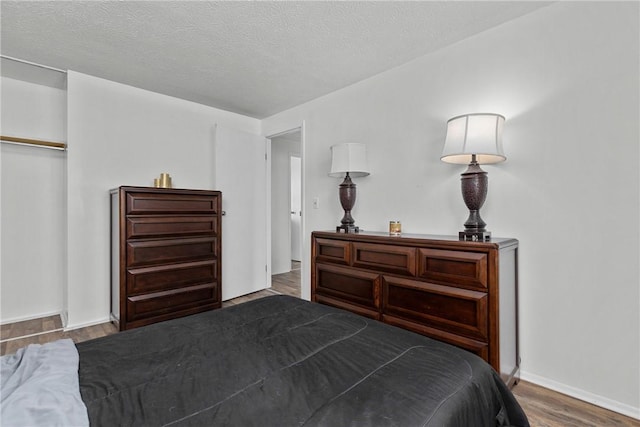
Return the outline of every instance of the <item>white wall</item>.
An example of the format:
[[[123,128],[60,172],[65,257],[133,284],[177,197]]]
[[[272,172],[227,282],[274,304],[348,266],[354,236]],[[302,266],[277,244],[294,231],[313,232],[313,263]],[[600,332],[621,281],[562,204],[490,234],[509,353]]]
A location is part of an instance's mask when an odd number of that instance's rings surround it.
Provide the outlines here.
[[[56,314],[63,312],[66,257],[65,180],[65,152],[30,146],[21,146],[2,143],[0,151],[2,212],[1,219],[2,237],[0,293],[0,323],[5,323]],[[66,141],[66,95],[64,90],[2,77],[1,82],[1,94],[2,114],[1,129],[2,135],[49,140],[62,142]]]
[[[300,156],[300,139],[292,140],[290,136],[286,135],[281,137],[272,138],[271,150],[271,263],[273,275],[291,271],[290,209],[290,155]]]
[[[213,148],[214,124],[219,124],[256,134],[260,134],[260,122],[255,119],[70,71],[68,77],[68,301],[69,328],[78,327],[107,320],[109,313],[109,190],[122,185],[151,186],[154,178],[162,172],[170,173],[175,188],[214,189]]]
[[[336,193],[340,181],[327,176],[330,166],[330,144],[356,140],[367,144],[372,175],[354,180],[358,186],[358,200],[353,212],[356,223],[366,230],[386,230],[389,219],[401,219],[405,233],[456,234],[468,215],[459,191],[459,174],[466,168],[439,162],[448,118],[468,112],[496,112],[506,115],[504,146],[508,162],[484,168],[490,175],[489,196],[482,213],[493,235],[520,239],[520,326],[522,377],[633,416],[640,417],[640,401],[639,186],[639,10],[639,3],[560,2],[367,80],[264,120],[263,133],[267,135],[305,123],[305,250],[303,270],[309,272],[310,230],[332,229],[343,214]],[[304,274],[303,296],[309,298],[309,274]],[[320,209],[312,209],[312,198],[320,197]]]

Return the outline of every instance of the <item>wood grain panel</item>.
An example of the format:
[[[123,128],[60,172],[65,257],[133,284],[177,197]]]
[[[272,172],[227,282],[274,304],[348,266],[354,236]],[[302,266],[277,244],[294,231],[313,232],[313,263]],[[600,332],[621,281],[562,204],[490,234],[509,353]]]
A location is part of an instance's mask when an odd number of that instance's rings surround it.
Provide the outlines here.
[[[384,245],[355,242],[353,244],[353,266],[377,271],[386,272],[410,276],[416,276],[416,249],[411,247],[388,245]]]
[[[127,231],[126,238],[160,237],[166,237],[178,235],[217,234],[218,225],[216,216],[206,215],[208,216],[154,216],[150,217],[146,216],[133,216],[127,217],[126,229]]]
[[[379,309],[373,309],[354,304],[341,299],[323,295],[318,293],[315,297],[314,301],[327,305],[342,309],[376,320],[381,320],[381,315]]]
[[[484,360],[488,362],[489,354],[489,346],[487,342],[476,340],[451,333],[435,328],[430,327],[424,324],[415,322],[402,318],[391,315],[383,314],[382,319],[384,322],[436,339],[465,349],[476,354]]]
[[[383,311],[388,314],[422,322],[447,332],[460,334],[485,341],[488,340],[487,293],[461,289],[395,277],[383,276]]]
[[[155,214],[160,213],[216,213],[218,208],[218,198],[214,197],[187,193],[183,192],[173,194],[170,189],[163,193],[153,193],[132,191],[127,193],[126,212],[129,215],[139,215],[151,213]]]
[[[421,248],[419,249],[418,276],[425,279],[438,283],[444,283],[458,286],[487,289],[488,280],[488,266],[486,253]]]
[[[320,239],[315,239],[315,253],[316,259],[337,264],[348,265],[350,262],[350,243],[338,240]]]
[[[213,304],[217,302],[217,284],[211,283],[182,288],[127,297],[127,314],[129,322],[134,322],[138,320],[151,318],[166,314],[173,316],[180,311],[199,307],[209,303]]]
[[[319,295],[330,296],[334,298],[340,299],[346,302],[377,309],[380,307],[380,276],[375,273],[361,271],[328,264],[316,264],[316,274],[315,293]]]
[[[133,269],[127,270],[127,295],[134,295],[151,292],[155,292],[168,289],[181,288],[197,284],[217,282],[217,260],[207,260],[207,261],[183,263]]]
[[[175,263],[203,259],[212,259],[217,256],[216,250],[217,238],[213,237],[205,237],[201,238],[193,238],[161,240],[127,241],[127,265],[131,268],[156,264]]]

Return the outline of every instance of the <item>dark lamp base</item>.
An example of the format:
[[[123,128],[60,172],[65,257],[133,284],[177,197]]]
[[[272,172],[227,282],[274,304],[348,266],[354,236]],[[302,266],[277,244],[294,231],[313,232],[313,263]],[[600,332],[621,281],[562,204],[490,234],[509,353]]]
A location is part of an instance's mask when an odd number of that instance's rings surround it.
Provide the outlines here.
[[[479,241],[477,242],[486,241],[491,241],[491,232],[485,231],[460,231],[459,234],[459,240],[470,241]]]
[[[345,233],[359,233],[359,227],[352,224],[343,224],[341,225],[336,227],[336,232],[340,233],[341,231]]]

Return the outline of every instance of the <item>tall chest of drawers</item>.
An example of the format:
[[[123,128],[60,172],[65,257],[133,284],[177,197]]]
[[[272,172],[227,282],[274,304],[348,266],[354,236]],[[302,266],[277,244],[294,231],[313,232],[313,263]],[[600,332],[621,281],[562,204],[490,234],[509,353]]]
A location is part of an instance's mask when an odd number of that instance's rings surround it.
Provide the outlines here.
[[[124,330],[221,307],[221,193],[217,191],[151,188],[122,186],[111,191],[111,317],[120,330]]]
[[[312,300],[344,309],[449,343],[473,352],[492,365],[507,384],[511,385],[519,379],[519,362],[517,328],[517,261],[518,241],[514,239],[494,239],[490,242],[475,242],[459,241],[457,237],[419,235],[390,236],[385,233],[362,232],[353,234],[329,232],[312,232]]]

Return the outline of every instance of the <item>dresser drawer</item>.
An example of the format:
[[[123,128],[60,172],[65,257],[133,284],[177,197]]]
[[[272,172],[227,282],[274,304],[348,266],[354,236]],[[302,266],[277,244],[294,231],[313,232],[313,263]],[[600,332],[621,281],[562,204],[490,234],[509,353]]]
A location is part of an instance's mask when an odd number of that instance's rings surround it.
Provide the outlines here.
[[[420,248],[418,256],[418,276],[433,282],[451,284],[457,286],[486,289],[488,281],[488,258],[487,253]]]
[[[127,241],[127,264],[130,268],[158,264],[165,264],[208,259],[214,259],[217,255],[216,251],[217,237],[203,237],[201,238],[190,238],[131,241]]]
[[[181,311],[193,309],[208,305],[211,306],[219,302],[217,296],[217,283],[209,283],[183,288],[127,297],[127,314],[129,322],[166,315],[174,317]]]
[[[482,292],[421,282],[395,277],[383,276],[383,313],[412,320],[443,331],[466,336],[482,340],[488,340],[488,313],[487,308],[488,298],[486,293]]]
[[[217,229],[218,217],[211,215],[205,216],[164,216],[142,217],[128,217],[126,220],[126,226],[127,238],[164,237],[175,235],[206,234],[215,234]]]
[[[166,213],[217,213],[218,207],[218,197],[209,195],[160,193],[153,193],[137,192],[133,191],[126,194],[126,214],[130,215],[134,215]]]
[[[338,240],[333,240],[318,238],[320,239],[315,239],[315,256],[318,261],[335,263],[339,264],[348,265],[350,261],[350,243]]]
[[[378,310],[380,306],[380,275],[375,273],[361,271],[329,264],[322,264],[318,263],[316,266],[314,288],[315,294],[326,296]]]
[[[416,276],[416,249],[409,247],[353,242],[353,266],[356,267],[410,276]]]
[[[349,311],[356,314],[376,320],[381,320],[381,315],[379,310],[355,304],[352,303],[343,299],[327,296],[320,294],[315,294],[313,301],[345,310]]]
[[[217,282],[217,260],[206,260],[208,261],[193,262],[131,269],[127,270],[127,295],[136,295],[170,289],[182,288],[199,284]]]
[[[430,327],[420,323],[391,315],[382,315],[382,321],[389,324],[418,333],[429,337],[467,350],[477,355],[489,363],[489,344],[484,341],[480,341],[438,329]]]

